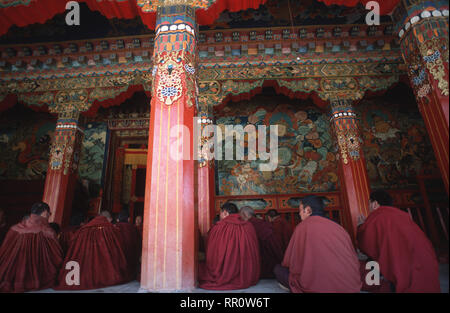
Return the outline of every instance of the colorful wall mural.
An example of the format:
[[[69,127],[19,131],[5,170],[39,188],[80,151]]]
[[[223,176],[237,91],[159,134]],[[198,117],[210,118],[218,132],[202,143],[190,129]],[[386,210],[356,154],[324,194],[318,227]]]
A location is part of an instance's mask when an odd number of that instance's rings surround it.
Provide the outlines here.
[[[0,115],[0,179],[15,180],[44,180],[47,171],[48,161],[48,157],[56,124],[56,118],[47,113],[28,112],[25,108],[23,112],[7,112]],[[85,134],[83,142],[79,169],[80,179],[89,181],[90,184],[101,186],[107,136],[107,124],[103,122],[93,122],[86,125],[84,130]]]
[[[90,184],[102,185],[102,177],[104,165],[106,144],[107,140],[107,124],[104,122],[93,122],[86,124],[84,131],[84,137],[79,168],[79,174],[81,179],[88,180]]]
[[[334,191],[338,189],[338,179],[335,153],[327,116],[321,112],[309,102],[303,102],[299,100],[277,103],[283,96],[269,97],[257,96],[251,100],[227,105],[223,109],[216,113],[216,124],[222,128],[226,125],[256,125],[279,125],[278,150],[278,168],[273,171],[259,171],[259,164],[265,161],[255,160],[225,160],[225,149],[223,149],[223,159],[216,161],[216,183],[218,195],[290,194],[290,193]],[[247,149],[248,143],[247,139],[244,144]]]
[[[361,123],[364,142],[364,151],[371,188],[408,188],[417,186],[416,176],[420,174],[430,174],[437,169],[433,151],[424,123],[415,103],[408,105],[400,105],[380,98],[375,100],[364,100],[358,108]]]
[[[44,180],[46,174],[48,161],[48,157],[53,136],[57,121],[48,114],[31,112],[34,114],[25,113],[19,115],[14,112],[0,115],[0,179],[15,180]]]

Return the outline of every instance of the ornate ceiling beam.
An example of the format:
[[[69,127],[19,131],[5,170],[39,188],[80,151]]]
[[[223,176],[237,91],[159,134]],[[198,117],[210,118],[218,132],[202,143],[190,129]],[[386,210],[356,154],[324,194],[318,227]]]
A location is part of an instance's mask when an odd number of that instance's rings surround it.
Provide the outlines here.
[[[199,104],[219,105],[225,97],[249,92],[263,86],[264,82],[270,81],[295,93],[315,93],[325,101],[335,92],[351,92],[361,96],[368,90],[383,90],[398,81],[399,76],[405,74],[403,60],[398,48],[397,40],[391,33],[391,25],[383,25],[380,29],[351,25],[338,31],[332,26],[300,28],[294,33],[283,28],[273,29],[243,30],[238,37],[235,30],[206,32],[200,45],[198,78],[199,84]],[[136,37],[94,41],[91,46],[87,43],[60,43],[59,52],[53,44],[42,44],[28,51],[21,46],[0,48],[2,57],[0,64],[4,68],[0,73],[0,101],[10,94],[18,94],[18,100],[31,106],[46,107],[52,112],[58,112],[70,105],[81,112],[89,110],[93,102],[111,99],[127,91],[130,86],[142,85],[146,91],[151,91],[152,77],[151,40],[143,35],[137,42]],[[86,64],[67,63],[64,67],[32,68],[16,66],[33,63],[31,59],[42,55],[47,50],[60,65],[63,60],[88,60]],[[256,45],[260,48],[255,55],[249,50],[240,55],[229,55],[231,44],[239,44],[241,53],[245,51],[244,46]],[[286,42],[297,51],[287,47],[276,50],[277,45]],[[94,59],[101,63],[96,66],[89,65],[89,61]],[[213,52],[211,56],[202,56],[201,51]],[[337,45],[348,48],[337,51]],[[319,54],[316,49],[318,45],[322,46]],[[228,53],[216,54],[221,49]],[[298,48],[301,43],[306,50]]]

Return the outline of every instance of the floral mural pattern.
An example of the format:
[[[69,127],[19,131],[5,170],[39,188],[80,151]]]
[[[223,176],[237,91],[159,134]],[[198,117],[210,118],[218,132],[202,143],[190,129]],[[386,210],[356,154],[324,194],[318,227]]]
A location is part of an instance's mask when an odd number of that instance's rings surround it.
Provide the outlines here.
[[[279,129],[278,142],[278,167],[273,171],[259,171],[258,165],[264,161],[258,160],[225,160],[225,149],[223,149],[223,159],[216,161],[218,194],[223,195],[285,194],[305,192],[326,192],[338,190],[338,181],[336,157],[327,116],[313,106],[294,104],[262,104],[268,101],[254,101],[247,103],[231,104],[216,114],[216,124],[223,128],[227,125],[256,125],[278,125]],[[248,141],[244,140],[245,156],[248,152]]]
[[[107,124],[100,122],[87,123],[84,132],[84,138],[82,146],[82,151],[79,169],[80,178],[87,180],[92,184],[101,185],[102,181],[102,177],[105,154],[107,131]]]

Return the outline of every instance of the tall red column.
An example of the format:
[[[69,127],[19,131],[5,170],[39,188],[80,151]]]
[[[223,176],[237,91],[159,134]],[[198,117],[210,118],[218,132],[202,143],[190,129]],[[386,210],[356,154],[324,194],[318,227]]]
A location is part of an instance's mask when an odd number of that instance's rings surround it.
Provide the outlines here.
[[[440,10],[429,7],[427,2],[423,4],[417,1],[417,5],[408,9],[411,14],[405,21],[405,25],[400,31],[402,54],[408,69],[408,73],[415,96],[432,144],[436,160],[448,195],[449,189],[449,69],[448,58],[449,54],[448,45],[448,1],[446,5],[447,16],[443,16]]]
[[[145,199],[141,281],[141,288],[150,291],[170,291],[189,290],[196,287],[197,254],[196,241],[197,229],[197,198],[195,190],[197,171],[192,152],[193,125],[195,113],[196,94],[196,35],[195,12],[188,6],[179,5],[158,8],[154,54],[153,87],[149,136]]]
[[[336,99],[331,101],[331,124],[337,141],[339,152],[339,157],[338,164],[341,187],[341,192],[344,204],[351,220],[352,230],[351,234],[355,239],[357,224],[357,220],[360,215],[367,216],[369,212],[368,204],[370,192],[370,186],[364,157],[361,145],[362,143],[357,117],[354,111],[351,100]]]
[[[55,136],[50,153],[48,169],[46,177],[43,199],[43,201],[49,204],[51,211],[51,216],[50,221],[58,223],[63,227],[69,224],[73,198],[77,179],[81,145],[83,138],[83,132],[79,125],[79,111],[71,111],[59,113],[55,132]]]
[[[202,153],[199,157],[198,178],[198,223],[201,236],[202,236],[204,240],[211,226],[212,221],[214,217],[215,207],[215,181],[214,160],[206,153]],[[201,127],[202,135],[205,127],[212,124],[212,119],[211,108],[207,105],[200,107],[198,116]],[[200,147],[199,151],[203,150],[204,145],[210,138],[200,136]]]

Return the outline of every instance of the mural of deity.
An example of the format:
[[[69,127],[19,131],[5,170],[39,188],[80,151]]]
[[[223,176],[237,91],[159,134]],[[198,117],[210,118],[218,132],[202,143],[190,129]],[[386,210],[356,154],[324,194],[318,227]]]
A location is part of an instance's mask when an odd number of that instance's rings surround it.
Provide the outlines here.
[[[36,113],[33,117],[28,119],[25,115],[21,120],[6,117],[1,121],[0,132],[0,179],[19,180],[27,180],[44,179],[47,171],[48,161],[54,131],[57,123],[49,115]]]
[[[358,108],[361,119],[362,133],[364,140],[363,146],[371,188],[408,188],[417,186],[416,175],[431,174],[432,169],[437,167],[432,148],[425,126],[418,110],[413,106],[406,108],[387,103],[383,104],[366,99]]]
[[[224,131],[225,125],[242,125],[245,129],[247,125],[262,126],[278,125],[278,167],[273,171],[260,171],[258,165],[264,162],[258,158],[254,160],[224,160],[216,160],[218,195],[290,194],[304,192],[325,192],[336,191],[338,187],[337,165],[327,116],[314,106],[299,103],[291,104],[277,104],[255,99],[248,103],[232,104],[216,113],[216,122]],[[247,135],[244,142],[245,156],[248,156]]]

